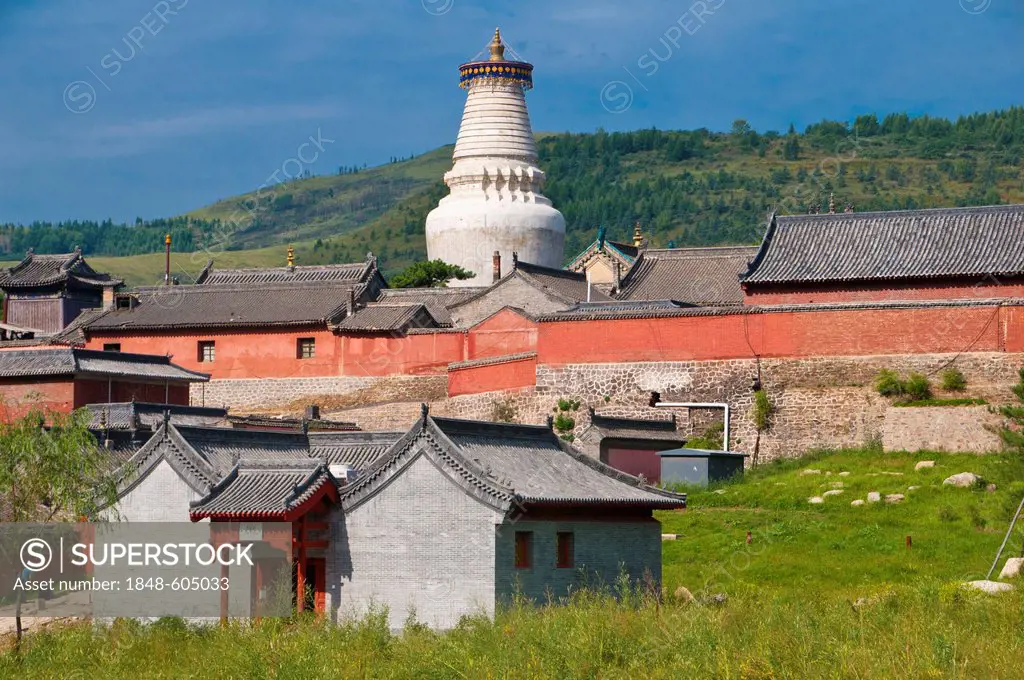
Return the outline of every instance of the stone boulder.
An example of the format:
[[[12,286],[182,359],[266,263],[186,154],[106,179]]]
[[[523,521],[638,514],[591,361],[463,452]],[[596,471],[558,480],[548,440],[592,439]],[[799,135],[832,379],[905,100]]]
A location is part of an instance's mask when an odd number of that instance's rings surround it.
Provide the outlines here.
[[[1024,558],[1016,558],[1008,558],[999,576],[1000,579],[1012,579],[1018,577],[1024,569]]]
[[[858,499],[851,502],[851,506],[863,506],[866,502],[862,499]]]
[[[808,503],[813,504],[823,504],[824,502],[824,498],[820,496],[815,496],[808,499]]]
[[[674,597],[679,601],[687,603],[691,602],[695,599],[691,592],[684,586],[679,586],[674,592]]]
[[[664,541],[673,541],[677,540],[677,534],[661,534],[661,540]]]
[[[968,488],[976,486],[981,482],[981,478],[976,474],[969,472],[964,472],[948,477],[943,481],[943,485],[951,485],[960,488]]]
[[[837,474],[840,476],[841,476],[845,477],[850,475],[851,473],[848,471],[842,471]]]
[[[996,594],[1004,592],[1008,592],[1014,590],[1013,584],[984,580],[967,582],[965,586],[990,594]]]
[[[817,475],[821,474],[821,469],[806,469],[800,472],[800,476],[813,475]]]
[[[880,502],[881,500],[881,494],[878,492],[869,492],[867,495],[867,502],[871,503]]]
[[[986,491],[990,493],[994,493],[997,489],[997,485],[993,483],[991,483],[986,486]]]
[[[935,468],[935,461],[919,461],[915,466],[915,471],[918,471],[922,469],[929,468]]]
[[[825,497],[839,495],[845,492],[841,489],[833,489],[824,492],[823,496]]]
[[[902,502],[906,497],[902,494],[887,494],[885,497],[885,502],[891,504]]]

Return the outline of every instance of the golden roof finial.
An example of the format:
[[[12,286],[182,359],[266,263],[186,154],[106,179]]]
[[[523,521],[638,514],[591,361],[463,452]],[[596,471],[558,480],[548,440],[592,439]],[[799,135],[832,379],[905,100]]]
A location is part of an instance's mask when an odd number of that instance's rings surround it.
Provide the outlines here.
[[[643,242],[643,237],[640,223],[638,220],[635,224],[633,238],[634,246],[638,248],[642,246]]]
[[[287,267],[294,267],[294,249],[292,245],[289,245],[287,251]]]
[[[493,39],[489,46],[490,52],[490,61],[505,61],[504,51],[505,47],[500,32],[500,28],[496,28]]]

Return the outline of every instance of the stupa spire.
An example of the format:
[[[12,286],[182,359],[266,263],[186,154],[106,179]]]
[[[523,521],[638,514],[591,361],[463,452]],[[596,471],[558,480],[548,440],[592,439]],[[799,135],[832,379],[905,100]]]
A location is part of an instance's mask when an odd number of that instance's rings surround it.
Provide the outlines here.
[[[501,37],[500,28],[496,28],[494,36],[489,46],[490,54],[490,61],[494,62],[499,61],[504,61],[505,57],[504,53],[505,47]]]

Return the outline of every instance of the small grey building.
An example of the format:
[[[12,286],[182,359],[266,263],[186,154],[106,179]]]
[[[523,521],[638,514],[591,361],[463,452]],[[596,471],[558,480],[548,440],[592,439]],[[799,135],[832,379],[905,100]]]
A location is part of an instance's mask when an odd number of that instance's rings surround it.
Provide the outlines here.
[[[410,614],[432,627],[448,628],[466,614],[493,614],[496,605],[509,601],[516,592],[541,602],[550,595],[562,596],[585,582],[612,584],[623,569],[635,584],[646,580],[661,584],[661,530],[653,510],[685,508],[685,496],[655,489],[572,448],[548,427],[433,418],[424,410],[423,416],[401,440],[340,494],[340,505],[331,517],[331,545],[327,560],[327,605],[335,617],[361,616],[373,605],[388,607],[390,626],[399,629]]]
[[[662,484],[691,484],[706,486],[710,483],[727,479],[743,473],[744,467],[744,460],[749,454],[728,451],[681,448],[658,452],[661,463],[661,473],[660,477]]]

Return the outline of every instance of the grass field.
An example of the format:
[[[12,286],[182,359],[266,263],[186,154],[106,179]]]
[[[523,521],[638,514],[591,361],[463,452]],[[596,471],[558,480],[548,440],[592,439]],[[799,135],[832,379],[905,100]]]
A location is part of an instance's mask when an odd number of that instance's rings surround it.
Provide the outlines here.
[[[817,454],[800,460],[762,466],[737,483],[691,492],[688,511],[662,514],[663,532],[678,534],[678,540],[664,542],[665,595],[662,600],[641,594],[615,599],[608,594],[578,594],[568,606],[513,606],[494,619],[468,619],[455,630],[438,635],[411,623],[401,635],[391,635],[379,615],[348,626],[327,626],[311,618],[196,631],[171,620],[146,629],[127,621],[99,631],[84,625],[30,635],[21,656],[9,651],[0,658],[0,678],[301,678],[306,677],[743,678],[1020,678],[1024,664],[1024,594],[993,596],[971,593],[955,585],[961,580],[983,578],[1024,488],[1024,459],[1012,455],[884,454],[870,449]],[[944,477],[964,471],[975,472],[997,486],[995,491],[942,487]],[[900,504],[849,505],[871,491],[905,494]],[[829,496],[823,505],[810,505],[806,500],[842,482],[844,494]],[[688,604],[672,594],[682,584],[697,598]],[[937,467],[914,472],[916,461],[934,460]],[[1021,551],[1022,530],[1011,544],[1012,555]]]

